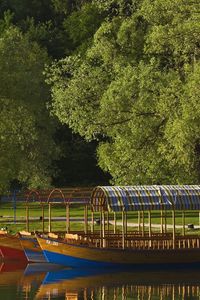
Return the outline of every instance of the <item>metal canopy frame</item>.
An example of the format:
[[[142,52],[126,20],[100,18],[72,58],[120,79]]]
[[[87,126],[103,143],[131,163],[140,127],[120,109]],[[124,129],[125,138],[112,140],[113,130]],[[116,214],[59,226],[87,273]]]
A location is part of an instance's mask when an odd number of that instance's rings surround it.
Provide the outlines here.
[[[94,189],[91,198],[91,203],[93,211],[100,211],[98,210],[114,212],[131,211],[170,210],[170,211],[177,210],[200,210],[200,185],[191,185],[193,186],[185,185],[180,186],[176,185],[154,185],[150,186],[99,186]]]
[[[70,230],[70,206],[75,204],[78,205],[82,205],[85,207],[84,211],[85,227],[85,231],[87,231],[87,215],[88,215],[87,211],[90,204],[91,195],[93,188],[83,187],[71,187],[67,188],[58,188],[43,190],[36,190],[36,189],[25,191],[26,214],[26,230],[29,231],[29,204],[34,202],[38,202],[41,206],[42,210],[42,229],[44,233],[44,206],[48,205],[48,220],[49,222],[48,227],[48,231],[51,232],[52,228],[52,205],[60,204],[66,206],[66,231],[69,232]]]

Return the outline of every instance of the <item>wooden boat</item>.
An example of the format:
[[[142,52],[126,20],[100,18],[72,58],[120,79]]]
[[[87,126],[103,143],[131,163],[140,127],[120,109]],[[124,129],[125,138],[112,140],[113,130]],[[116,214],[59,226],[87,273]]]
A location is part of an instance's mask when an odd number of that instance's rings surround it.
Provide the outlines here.
[[[155,237],[150,240],[146,238],[139,238],[135,237],[126,239],[129,243],[127,248],[122,248],[121,237],[107,237],[106,242],[107,240],[108,247],[98,247],[95,245],[100,245],[100,238],[89,238],[73,236],[69,238],[63,239],[57,239],[41,237],[38,237],[38,241],[48,262],[60,264],[72,267],[129,267],[134,266],[134,267],[143,265],[147,266],[158,265],[162,265],[167,267],[171,264],[181,265],[182,264],[195,264],[200,263],[200,249],[198,245],[200,244],[200,237],[188,237],[184,239],[176,239],[176,248],[173,248],[172,243],[168,237],[164,238],[160,241],[160,237]],[[183,243],[191,245],[191,248],[182,248]],[[112,246],[108,243],[112,241]],[[150,241],[151,241],[152,246],[150,246]]]
[[[0,235],[0,252],[3,259],[10,260],[19,260],[27,263],[30,262],[46,262],[46,260],[44,255],[41,249],[35,236],[31,235],[31,233],[25,232],[24,231],[15,235],[8,234],[7,232],[3,231],[2,231]]]
[[[38,236],[37,238],[47,260],[47,261],[73,267],[118,267],[120,266],[129,267],[161,265],[163,266],[189,264],[200,265],[200,236],[196,235],[185,235],[184,211],[189,210],[200,211],[200,186],[135,186],[131,187],[97,187],[91,196],[91,206],[92,212],[96,211],[100,213],[100,228],[99,232],[94,232],[92,223],[92,231],[85,230],[84,234],[73,234],[67,233],[65,238],[47,237]],[[147,232],[145,232],[144,225],[144,216],[142,226],[138,225],[138,231],[129,232],[127,229],[127,214],[131,211],[138,211],[139,213],[147,211],[149,220],[149,227]],[[115,213],[120,213],[122,221],[121,231],[117,233],[115,225],[112,233],[105,225],[105,217],[110,212]],[[156,210],[161,212],[161,233],[152,232],[151,219],[151,210]],[[182,211],[183,215],[183,230],[182,235],[176,232],[175,218],[177,210]],[[167,226],[163,226],[163,214],[167,211],[171,211],[172,215],[172,232],[166,230]],[[109,220],[106,224],[109,225]]]
[[[27,262],[27,260],[26,256],[22,247],[18,236],[9,234],[6,232],[2,232],[1,230],[0,235],[0,251],[3,259],[14,260],[19,260]]]
[[[25,254],[28,261],[29,262],[38,262],[42,263],[46,262],[46,259],[40,246],[35,236],[28,232],[23,231],[19,233],[19,238],[20,242]]]

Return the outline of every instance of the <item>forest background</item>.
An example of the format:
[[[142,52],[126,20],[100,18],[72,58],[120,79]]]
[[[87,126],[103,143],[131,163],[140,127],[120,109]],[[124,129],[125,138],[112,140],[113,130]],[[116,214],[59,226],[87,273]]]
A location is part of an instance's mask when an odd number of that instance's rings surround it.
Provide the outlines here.
[[[0,188],[0,192],[22,186],[32,188],[45,188],[51,186],[90,186],[109,183],[122,185],[145,184],[198,184],[200,179],[200,0],[0,0]]]

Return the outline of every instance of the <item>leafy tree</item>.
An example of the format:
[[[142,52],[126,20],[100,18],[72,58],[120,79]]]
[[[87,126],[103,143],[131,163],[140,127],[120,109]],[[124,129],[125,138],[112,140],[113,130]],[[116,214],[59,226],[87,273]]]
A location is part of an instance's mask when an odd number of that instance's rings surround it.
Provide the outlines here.
[[[84,4],[89,3],[92,1],[90,0],[51,0],[52,6],[57,13],[61,13],[65,15],[69,15],[75,11],[79,10]]]
[[[92,44],[84,57],[74,55],[53,64],[49,72],[48,82],[52,85],[53,102],[52,107],[54,114],[64,123],[69,125],[73,130],[89,140],[95,139],[99,141],[98,156],[100,166],[106,171],[110,172],[113,178],[113,182],[122,184],[161,183],[197,183],[200,178],[199,167],[199,100],[199,83],[200,29],[199,2],[192,0],[187,1],[177,0],[165,1],[161,0],[125,1],[102,1],[98,3],[107,14],[108,18],[104,21],[94,35]]]
[[[74,10],[69,17],[64,20],[63,25],[65,29],[65,31],[68,35],[73,45],[73,49],[76,49],[76,52],[84,52],[88,48],[88,44],[90,44],[91,39],[96,31],[100,25],[104,17],[104,15],[100,13],[100,12],[96,6],[90,3],[85,3],[87,4],[82,5],[80,9],[78,10]]]
[[[73,138],[70,130],[64,126],[62,130],[55,128],[55,122],[49,114],[47,107],[50,98],[49,89],[44,82],[43,70],[45,64],[51,60],[47,57],[59,58],[74,51],[83,52],[91,42],[92,35],[101,22],[102,18],[95,7],[87,1],[44,1],[28,1],[24,0],[19,3],[14,0],[7,0],[0,3],[0,27],[1,47],[0,56],[1,84],[0,91],[2,122],[2,139],[1,146],[2,160],[0,164],[2,177],[0,181],[1,189],[8,188],[9,183],[20,181],[26,185],[35,187],[49,185],[52,178],[54,184],[61,186],[67,184],[91,184],[98,181],[105,182],[104,175],[96,166],[96,143],[88,143],[79,137]],[[77,33],[73,38],[73,29],[79,25],[79,17],[84,25],[84,30],[79,26]],[[61,158],[57,158],[57,150],[55,143],[61,147]],[[14,120],[8,123],[8,119]],[[48,155],[45,154],[48,148]]]
[[[4,3],[0,3],[0,15],[2,18],[1,22],[5,24],[5,20],[8,20],[8,16],[11,16],[10,20],[10,24],[14,25],[21,29],[23,33],[27,34],[30,40],[35,41],[42,47],[46,47],[48,54],[54,58],[60,58],[64,55],[68,54],[71,50],[69,38],[64,30],[62,23],[66,16],[63,12],[58,12],[51,1],[47,0],[40,1],[36,0],[28,1],[25,0],[21,1],[9,0]]]
[[[1,33],[0,42],[0,102],[1,112],[0,137],[1,141],[0,146],[0,166],[1,170],[0,181],[0,190],[8,188],[9,184],[15,178],[31,187],[50,185],[51,167],[51,160],[58,155],[52,137],[54,133],[55,123],[49,116],[46,106],[47,101],[49,101],[49,94],[48,89],[44,82],[43,70],[45,65],[49,60],[46,52],[39,47],[36,43],[32,42],[26,37],[15,27],[11,27]]]
[[[21,1],[15,0],[2,0],[0,4],[0,16],[3,17],[5,11],[9,10],[14,13],[14,22],[18,23],[22,20],[27,18],[28,17],[32,17],[34,18],[36,22],[43,22],[47,21],[51,19],[54,13],[53,12],[53,8],[49,0],[19,0]]]

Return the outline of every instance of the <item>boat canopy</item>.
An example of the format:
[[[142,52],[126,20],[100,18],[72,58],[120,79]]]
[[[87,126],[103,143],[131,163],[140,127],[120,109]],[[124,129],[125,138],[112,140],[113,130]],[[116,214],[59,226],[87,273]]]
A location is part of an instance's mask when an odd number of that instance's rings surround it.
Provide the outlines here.
[[[91,198],[91,203],[93,211],[97,211],[101,210],[113,212],[128,211],[137,211],[160,210],[200,210],[200,185],[154,185],[150,186],[99,186],[94,189]]]

